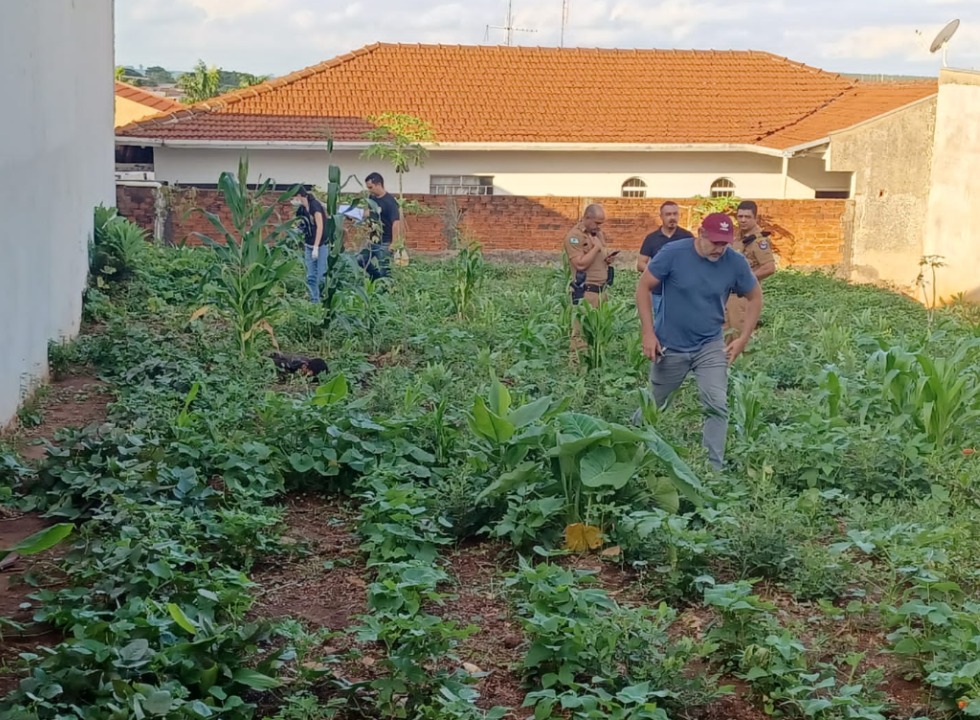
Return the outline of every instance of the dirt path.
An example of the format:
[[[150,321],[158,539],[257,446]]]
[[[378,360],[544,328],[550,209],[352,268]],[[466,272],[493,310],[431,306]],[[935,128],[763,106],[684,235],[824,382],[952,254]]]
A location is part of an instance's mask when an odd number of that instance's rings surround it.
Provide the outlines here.
[[[58,430],[69,427],[84,427],[90,424],[104,422],[107,415],[107,406],[113,399],[106,384],[91,375],[81,374],[67,377],[49,385],[42,391],[43,396],[31,410],[22,412],[22,416],[32,416],[35,420],[40,420],[40,424],[25,426],[19,423],[7,433],[6,439],[10,440],[24,459],[33,461],[40,460],[44,455],[43,439],[52,440]]]
[[[61,550],[57,547],[45,553],[28,557],[9,556],[0,569],[0,616],[19,625],[22,629],[0,626],[0,698],[14,688],[19,681],[18,670],[15,664],[20,653],[34,651],[37,647],[57,643],[60,636],[49,628],[35,624],[32,620],[34,612],[29,596],[37,590],[31,583],[49,584],[57,581],[57,566],[61,558]],[[28,406],[20,416],[40,422],[27,428],[19,423],[7,430],[2,439],[14,447],[26,462],[37,462],[45,456],[44,438],[52,442],[57,431],[67,427],[80,427],[106,421],[107,405],[113,399],[106,385],[90,375],[78,374],[54,382],[43,390],[38,401]],[[34,514],[22,514],[11,508],[0,505],[0,547],[7,548],[51,524]]]

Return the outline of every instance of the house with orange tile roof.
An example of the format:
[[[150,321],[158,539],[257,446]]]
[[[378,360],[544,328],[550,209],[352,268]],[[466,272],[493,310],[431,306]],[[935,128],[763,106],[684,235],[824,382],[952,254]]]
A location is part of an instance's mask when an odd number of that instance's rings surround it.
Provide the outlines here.
[[[863,83],[760,51],[681,51],[375,44],[277,79],[179,109],[167,110],[117,129],[117,143],[153,147],[157,180],[209,185],[246,150],[255,171],[283,183],[324,181],[326,139],[333,137],[336,164],[359,177],[379,167],[360,158],[372,117],[387,112],[410,113],[430,123],[436,138],[425,166],[405,176],[405,191],[411,193],[553,195],[602,197],[736,194],[745,197],[788,198],[841,197],[850,193],[851,173],[829,171],[825,160],[830,134],[935,95],[936,81],[893,84]]]
[[[173,112],[184,107],[181,103],[124,82],[115,81],[115,127],[118,128],[159,113]]]
[[[831,134],[936,95],[936,81],[893,84],[864,83],[760,51],[632,50],[396,44],[374,44],[268,82],[134,122],[117,129],[117,144],[152,147],[156,180],[190,185],[213,184],[221,170],[234,167],[240,154],[248,152],[252,169],[281,183],[325,181],[327,137],[334,139],[334,163],[359,176],[385,168],[361,159],[372,117],[387,112],[410,113],[428,122],[436,135],[426,164],[404,176],[406,193],[544,195],[602,197],[684,197],[722,195],[763,198],[848,197],[853,172],[829,170],[827,160]]]

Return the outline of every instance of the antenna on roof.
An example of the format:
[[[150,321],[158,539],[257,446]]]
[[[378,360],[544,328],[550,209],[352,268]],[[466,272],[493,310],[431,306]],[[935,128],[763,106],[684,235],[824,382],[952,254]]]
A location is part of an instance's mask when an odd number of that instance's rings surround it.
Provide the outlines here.
[[[505,30],[507,32],[506,41],[506,46],[512,46],[513,32],[520,32],[533,33],[538,31],[535,29],[513,27],[512,16],[512,0],[508,0],[508,6],[506,24],[505,26],[496,26],[486,25],[485,40],[489,40],[489,29]]]
[[[569,0],[563,0],[562,5],[560,40],[559,47],[564,47],[565,30],[568,22]]]
[[[960,23],[960,19],[955,19],[950,22],[937,34],[930,47],[930,52],[935,53],[942,49],[942,61],[943,67],[947,67],[947,47],[950,40],[957,30]]]

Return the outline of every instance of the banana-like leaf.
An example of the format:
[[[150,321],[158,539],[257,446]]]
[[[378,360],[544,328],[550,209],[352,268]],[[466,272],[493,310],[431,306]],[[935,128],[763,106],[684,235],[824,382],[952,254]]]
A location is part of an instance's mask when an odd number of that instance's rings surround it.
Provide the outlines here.
[[[0,549],[0,561],[12,553],[17,553],[21,555],[30,555],[40,553],[53,547],[68,537],[74,531],[74,525],[70,523],[59,523],[31,535],[23,539],[9,548]]]

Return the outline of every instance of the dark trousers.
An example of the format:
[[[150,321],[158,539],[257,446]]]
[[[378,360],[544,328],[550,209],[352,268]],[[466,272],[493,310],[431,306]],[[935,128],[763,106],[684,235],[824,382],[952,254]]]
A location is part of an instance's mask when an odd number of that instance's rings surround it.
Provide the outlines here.
[[[358,256],[358,264],[369,276],[373,280],[377,280],[384,277],[388,277],[390,273],[390,266],[391,258],[390,243],[371,243],[368,247],[361,251]]]

